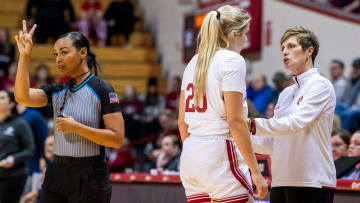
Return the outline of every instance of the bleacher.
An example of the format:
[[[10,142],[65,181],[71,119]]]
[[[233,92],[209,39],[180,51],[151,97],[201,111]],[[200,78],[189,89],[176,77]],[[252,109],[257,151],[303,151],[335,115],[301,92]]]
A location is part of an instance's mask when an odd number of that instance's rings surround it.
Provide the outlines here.
[[[152,47],[152,36],[145,31],[143,20],[140,18],[136,24],[134,32],[130,36],[129,43],[131,48],[112,47],[98,48],[93,46],[92,49],[95,53],[103,69],[103,70],[99,76],[112,84],[116,91],[122,93],[126,85],[130,84],[136,87],[137,91],[141,93],[146,91],[147,81],[149,77],[155,77],[159,79],[160,92],[165,93],[166,91],[166,81],[162,80],[161,75],[161,65],[158,63],[156,50]],[[21,20],[25,18],[25,12],[27,0],[0,0],[0,12],[2,16],[0,19],[0,27],[7,27],[10,31],[12,42],[15,44],[14,37],[21,28]],[[51,75],[57,79],[62,76],[55,64],[55,58],[53,55],[53,44],[43,45],[35,44],[32,53],[32,60],[30,70],[31,74],[35,72],[36,67],[40,64],[47,64],[50,68]],[[79,16],[81,5],[84,0],[71,0],[76,16]],[[111,2],[113,0],[100,0],[105,11]],[[135,5],[135,9],[137,9],[138,5]]]

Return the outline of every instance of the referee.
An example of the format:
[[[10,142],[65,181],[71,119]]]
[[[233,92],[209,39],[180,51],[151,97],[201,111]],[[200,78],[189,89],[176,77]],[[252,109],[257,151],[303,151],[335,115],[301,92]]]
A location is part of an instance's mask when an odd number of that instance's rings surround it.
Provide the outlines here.
[[[33,107],[41,107],[51,103],[54,109],[55,121],[54,161],[47,169],[40,197],[40,203],[109,203],[112,191],[107,163],[105,157],[105,147],[111,147],[120,148],[124,139],[124,123],[120,109],[118,97],[111,86],[95,76],[99,67],[94,54],[90,51],[88,40],[80,33],[72,32],[61,35],[54,45],[54,53],[58,69],[65,75],[71,78],[69,83],[48,85],[38,89],[29,88],[29,68],[32,45],[32,37],[37,25],[34,25],[28,33],[24,19],[23,24],[23,30],[15,37],[19,52],[19,65],[15,85],[15,97],[20,104]]]

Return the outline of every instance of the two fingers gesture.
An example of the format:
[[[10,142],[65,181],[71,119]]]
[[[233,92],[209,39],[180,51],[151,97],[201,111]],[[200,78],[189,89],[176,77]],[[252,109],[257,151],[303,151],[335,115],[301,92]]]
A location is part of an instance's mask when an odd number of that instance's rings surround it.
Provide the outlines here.
[[[18,35],[15,36],[15,38],[20,55],[30,55],[33,44],[32,39],[34,33],[37,26],[35,23],[29,32],[28,33],[27,28],[26,22],[24,19],[22,22],[23,26],[23,30],[20,30]]]

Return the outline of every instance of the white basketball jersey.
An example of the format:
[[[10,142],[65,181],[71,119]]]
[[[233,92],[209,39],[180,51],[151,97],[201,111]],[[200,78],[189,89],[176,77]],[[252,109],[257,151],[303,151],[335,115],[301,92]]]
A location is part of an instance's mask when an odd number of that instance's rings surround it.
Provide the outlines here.
[[[223,97],[223,91],[233,91],[242,93],[244,100],[244,111],[245,117],[247,117],[248,111],[246,100],[246,65],[243,57],[239,54],[229,50],[223,49],[216,52],[212,59],[208,70],[206,86],[206,95],[203,100],[197,107],[195,106],[194,91],[194,76],[198,55],[194,56],[187,66],[184,72],[181,89],[185,94],[185,121],[188,126],[188,132],[192,135],[198,136],[219,135],[227,134],[230,132],[228,124],[225,119],[226,115]]]

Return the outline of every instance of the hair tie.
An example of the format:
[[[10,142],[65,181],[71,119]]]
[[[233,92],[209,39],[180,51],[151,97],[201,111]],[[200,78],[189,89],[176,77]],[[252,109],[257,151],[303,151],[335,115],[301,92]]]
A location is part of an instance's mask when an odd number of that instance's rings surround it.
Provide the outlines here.
[[[220,12],[217,10],[216,9],[217,15],[216,17],[219,21],[220,17]]]

